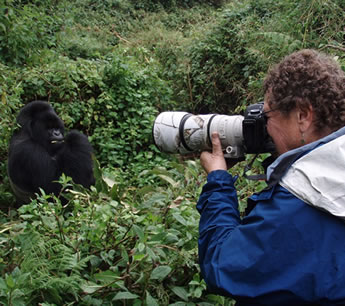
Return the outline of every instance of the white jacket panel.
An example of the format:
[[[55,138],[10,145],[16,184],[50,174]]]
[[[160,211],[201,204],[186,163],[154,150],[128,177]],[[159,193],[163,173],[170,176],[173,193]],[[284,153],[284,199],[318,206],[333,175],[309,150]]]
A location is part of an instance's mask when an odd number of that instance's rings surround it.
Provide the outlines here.
[[[300,158],[292,164],[290,168],[280,180],[280,185],[305,202],[310,205],[328,212],[333,215],[342,218],[345,222],[345,134],[317,148]]]

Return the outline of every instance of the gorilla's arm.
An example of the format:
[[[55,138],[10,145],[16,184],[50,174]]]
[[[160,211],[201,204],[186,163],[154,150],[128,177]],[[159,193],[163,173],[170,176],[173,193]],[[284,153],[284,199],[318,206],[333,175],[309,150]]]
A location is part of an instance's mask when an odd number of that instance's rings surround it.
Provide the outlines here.
[[[31,193],[38,192],[39,187],[44,189],[46,193],[50,193],[54,192],[56,195],[59,191],[59,185],[56,183],[52,183],[52,181],[57,180],[61,174],[57,167],[57,162],[55,158],[49,155],[45,149],[41,145],[34,142],[23,133],[19,133],[12,138],[9,153],[9,163],[8,168],[11,179],[18,187],[24,191],[33,192]]]
[[[74,182],[88,188],[96,182],[93,175],[92,147],[88,140],[87,136],[77,131],[73,130],[67,134],[65,138],[65,146],[63,151],[59,157],[59,163],[61,164],[62,172],[68,176],[72,177]]]

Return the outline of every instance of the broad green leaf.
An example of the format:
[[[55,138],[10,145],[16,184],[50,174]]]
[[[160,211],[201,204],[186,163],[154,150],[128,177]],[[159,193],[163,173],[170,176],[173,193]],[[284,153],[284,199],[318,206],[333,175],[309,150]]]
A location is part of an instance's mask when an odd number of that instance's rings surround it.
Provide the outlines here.
[[[121,300],[134,299],[139,298],[139,296],[135,294],[133,294],[129,292],[121,292],[117,293],[115,297],[114,296],[113,300]]]
[[[91,294],[95,292],[101,288],[104,287],[99,285],[93,284],[90,283],[90,285],[82,285],[81,288],[85,293]]]
[[[187,291],[182,287],[176,286],[172,288],[172,290],[174,293],[185,301],[188,301],[188,295]]]
[[[41,217],[44,224],[51,229],[53,229],[53,230],[57,228],[57,223],[55,217],[51,216],[44,216],[42,215]]]
[[[94,278],[104,283],[108,283],[113,282],[119,279],[119,276],[114,273],[113,271],[108,270],[101,273],[94,274]]]
[[[174,188],[178,187],[179,183],[180,182],[177,182],[170,177],[165,175],[158,175],[161,179],[167,182],[173,186],[171,187],[175,187]]]
[[[136,261],[140,261],[146,257],[146,255],[144,254],[137,254],[133,256],[133,259]]]
[[[138,242],[138,246],[137,249],[139,253],[140,251],[140,253],[144,251],[145,249],[145,244],[141,242],[139,244]]]
[[[6,283],[9,288],[13,289],[15,287],[15,283],[12,276],[10,274],[6,279]]]
[[[157,266],[152,272],[150,277],[151,279],[155,279],[160,281],[164,279],[171,271],[172,269],[168,266]]]
[[[198,287],[194,290],[194,295],[195,297],[200,298],[202,296],[202,292],[203,292],[202,288]]]
[[[175,213],[174,215],[173,213],[173,216],[176,220],[182,224],[182,225],[187,226],[187,221],[179,214]]]

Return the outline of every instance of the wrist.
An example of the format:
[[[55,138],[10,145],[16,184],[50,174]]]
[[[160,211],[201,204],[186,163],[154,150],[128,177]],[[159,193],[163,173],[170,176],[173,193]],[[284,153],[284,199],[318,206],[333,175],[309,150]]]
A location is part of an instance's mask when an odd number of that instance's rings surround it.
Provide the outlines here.
[[[228,180],[233,177],[232,176],[227,170],[222,169],[219,169],[211,171],[208,173],[207,180],[210,181],[227,180]]]

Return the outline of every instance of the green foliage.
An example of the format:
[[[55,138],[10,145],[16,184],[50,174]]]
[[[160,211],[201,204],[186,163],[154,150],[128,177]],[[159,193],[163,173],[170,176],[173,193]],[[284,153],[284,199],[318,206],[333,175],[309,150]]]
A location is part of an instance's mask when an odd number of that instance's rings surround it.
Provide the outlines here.
[[[91,28],[78,25],[78,26],[65,29],[57,34],[57,41],[58,49],[63,51],[64,54],[70,58],[75,59],[79,58],[90,59],[96,59],[109,53],[113,50],[118,41],[118,37],[111,37],[110,39],[108,33],[104,33],[97,30],[97,27]]]
[[[0,60],[3,62],[7,62],[13,64],[18,64],[31,63],[37,55],[41,54],[44,49],[53,47],[55,44],[54,36],[51,35],[51,32],[55,31],[59,23],[59,19],[54,19],[39,7],[32,5],[15,6],[15,1],[8,1],[0,0]]]
[[[334,0],[336,1],[275,1],[274,5],[269,1],[251,1],[251,8],[254,9],[255,13],[259,12],[259,16],[265,16],[260,29],[251,36],[250,44],[255,45],[258,53],[262,53],[260,60],[265,60],[267,64],[277,62],[282,57],[296,50],[304,48],[320,48],[331,43],[339,46],[343,41],[344,30],[342,27],[342,21],[345,17],[343,1]]]
[[[25,103],[35,100],[50,100],[68,128],[77,128],[89,135],[97,157],[103,165],[110,165],[114,167],[133,168],[129,165],[133,162],[146,162],[154,157],[155,149],[152,144],[152,125],[158,108],[162,108],[170,102],[171,91],[165,82],[158,77],[154,60],[149,60],[145,65],[139,65],[127,58],[124,50],[109,55],[105,60],[72,60],[66,57],[46,58],[47,62],[37,67],[29,67],[17,73],[16,80],[22,98]],[[17,104],[14,111],[18,112],[21,105]]]
[[[0,140],[0,206],[5,205],[13,200],[13,196],[8,189],[9,184],[7,174],[6,176],[7,170],[6,163],[8,151],[8,142],[15,127],[15,118],[14,113],[20,103],[20,96],[22,92],[22,88],[17,84],[17,72],[15,69],[11,69],[0,63],[0,115],[1,113],[0,122],[1,135]]]
[[[198,215],[195,205],[206,177],[196,161],[185,162],[159,152],[152,143],[151,130],[153,120],[159,111],[172,110],[231,113],[240,111],[248,104],[262,98],[262,81],[268,68],[287,54],[308,46],[330,52],[345,68],[344,43],[344,0],[247,0],[243,1],[131,0],[46,0],[0,0],[0,207],[0,303],[6,305],[198,305],[234,305],[232,300],[208,293],[199,272],[197,259]],[[60,178],[69,204],[62,206],[59,199],[42,193],[29,204],[15,210],[10,207],[14,200],[9,187],[6,165],[9,138],[16,127],[15,118],[21,106],[35,99],[49,100],[66,124],[67,129],[77,128],[88,135],[94,147],[97,160],[95,169],[96,185],[89,191],[73,184],[68,177]],[[264,182],[249,181],[240,176],[237,182],[241,213],[246,208],[246,197],[265,186]],[[265,157],[261,155],[249,174],[255,174],[260,167],[258,162]],[[242,175],[245,162],[232,170]]]
[[[140,21],[141,28],[136,28],[136,31],[128,36],[128,42],[124,42],[131,53],[133,49],[131,45],[138,46],[144,46],[149,54],[154,54],[158,62],[161,65],[160,74],[162,78],[168,80],[174,92],[174,99],[178,103],[167,105],[165,110],[174,110],[179,109],[186,110],[190,109],[189,105],[190,97],[190,80],[189,75],[190,67],[189,50],[196,40],[204,37],[204,33],[217,21],[217,12],[208,6],[195,6],[192,10],[178,8],[168,13],[164,11],[144,15]]]
[[[261,82],[269,66],[278,61],[284,56],[296,50],[303,48],[333,48],[333,50],[343,50],[342,46],[344,34],[343,21],[345,17],[343,1],[293,1],[250,0],[248,1],[235,1],[228,5],[218,23],[207,32],[204,39],[197,39],[190,50],[188,57],[190,61],[185,77],[184,100],[190,103],[189,108],[195,112],[213,112],[228,113],[239,109],[262,98]]]
[[[246,30],[249,13],[246,7],[244,9],[238,10],[227,10],[224,14],[220,22],[210,32],[206,34],[204,39],[197,42],[190,52],[190,73],[188,77],[191,83],[190,96],[191,109],[195,112],[200,112],[204,113],[211,112],[227,113],[232,112],[238,107],[246,103],[247,90],[247,86],[250,76],[254,76],[264,68],[258,60],[255,53],[249,52],[244,34]]]
[[[176,7],[190,8],[197,5],[205,4],[217,7],[219,7],[226,1],[222,0],[211,0],[207,1],[199,0],[130,0],[130,1],[133,5],[135,9],[141,9],[149,11],[156,11],[164,9],[165,10],[172,10],[178,8]]]
[[[154,119],[157,114],[157,108],[168,104],[170,92],[165,82],[158,78],[153,68],[154,63],[152,62],[144,68],[139,67],[130,61],[125,62],[120,58],[114,56],[104,70],[102,93],[94,105],[94,118],[96,123],[94,127],[94,132],[91,138],[95,146],[101,160],[107,160],[108,163],[114,166],[127,167],[131,168],[130,163],[141,160],[148,162],[150,158],[149,150],[149,144],[151,144],[152,126]]]
[[[99,94],[99,89],[102,78],[99,71],[102,67],[101,63],[90,60],[82,60],[74,61],[66,57],[61,56],[57,57],[45,57],[40,66],[30,67],[26,69],[22,69],[21,73],[18,77],[19,84],[22,88],[22,98],[25,103],[38,99],[53,101],[60,103],[70,103],[87,100],[92,96]],[[67,125],[69,125],[71,119],[63,118],[67,120]],[[78,121],[81,118],[77,117],[73,123]]]
[[[118,301],[126,301],[131,304],[167,305],[180,302],[195,305],[202,301],[212,301],[217,297],[205,295],[205,284],[200,278],[198,266],[195,260],[197,255],[198,215],[195,209],[190,209],[194,204],[202,182],[206,178],[200,175],[199,163],[189,162],[185,164],[169,164],[170,171],[165,168],[153,169],[150,174],[161,180],[161,187],[131,188],[124,182],[102,178],[100,168],[96,173],[97,185],[90,191],[74,185],[74,191],[70,190],[71,184],[68,178],[60,179],[70,201],[65,207],[54,196],[49,203],[50,196],[43,193],[27,205],[20,207],[15,222],[8,222],[1,225],[1,239],[2,245],[0,249],[2,272],[0,279],[0,302],[5,305],[36,305],[44,302],[55,304],[77,303],[84,305],[112,305]]]

